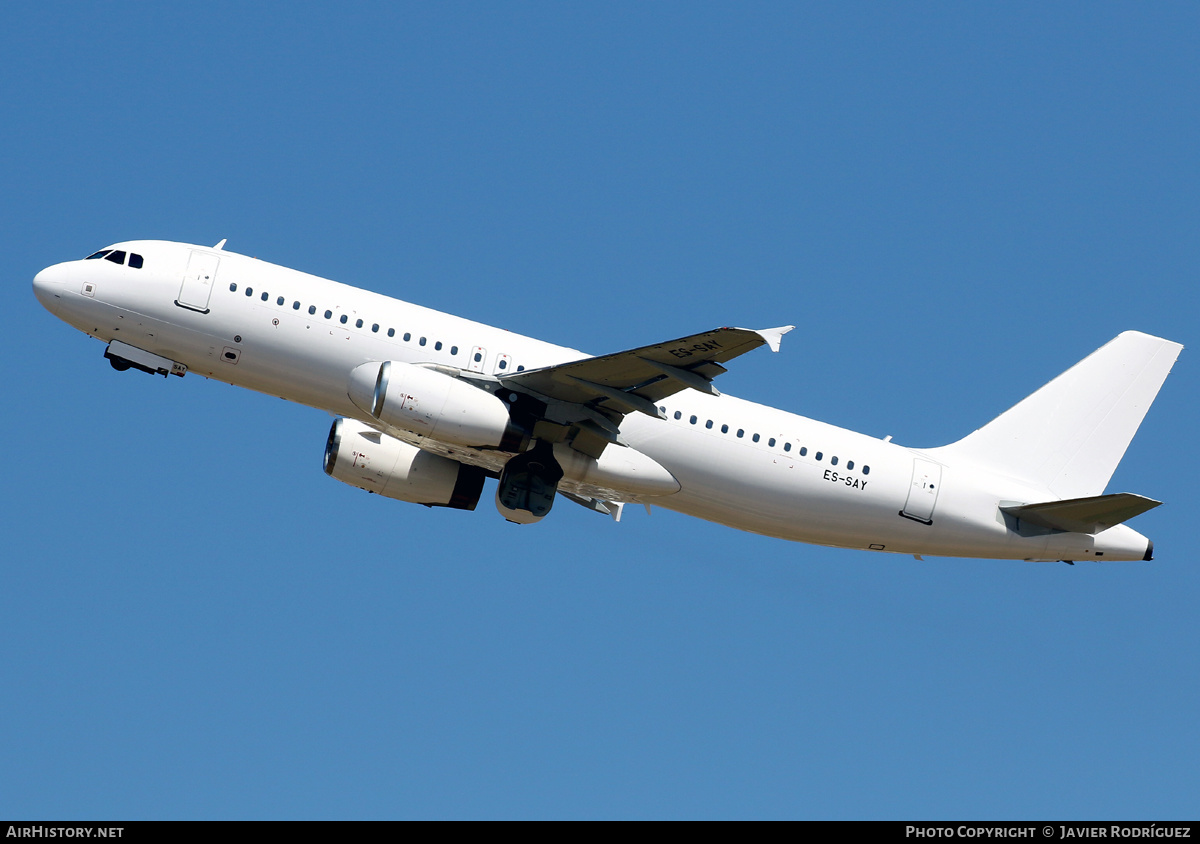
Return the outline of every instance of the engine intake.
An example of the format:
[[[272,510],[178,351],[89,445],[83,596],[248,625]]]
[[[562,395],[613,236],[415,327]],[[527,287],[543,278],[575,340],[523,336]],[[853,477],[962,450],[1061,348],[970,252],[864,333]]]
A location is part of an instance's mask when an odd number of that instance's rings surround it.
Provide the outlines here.
[[[351,419],[337,418],[331,428],[324,454],[324,469],[327,474],[344,483],[394,499],[431,506],[443,506],[455,509],[474,510],[480,498],[486,473],[483,469],[463,464],[442,456],[431,454]]]

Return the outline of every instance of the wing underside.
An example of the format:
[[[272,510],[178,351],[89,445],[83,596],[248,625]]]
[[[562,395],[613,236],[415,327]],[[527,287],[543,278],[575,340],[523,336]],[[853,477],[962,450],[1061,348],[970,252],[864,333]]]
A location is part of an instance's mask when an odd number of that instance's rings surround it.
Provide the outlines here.
[[[632,411],[658,418],[661,414],[655,403],[689,387],[711,395],[720,395],[711,381],[726,370],[723,364],[764,344],[777,351],[782,337],[794,326],[759,331],[727,327],[648,346],[503,376],[499,380],[506,386],[547,401],[548,411],[534,435],[552,442],[568,441],[579,451],[597,457],[609,443],[619,443],[619,420]]]

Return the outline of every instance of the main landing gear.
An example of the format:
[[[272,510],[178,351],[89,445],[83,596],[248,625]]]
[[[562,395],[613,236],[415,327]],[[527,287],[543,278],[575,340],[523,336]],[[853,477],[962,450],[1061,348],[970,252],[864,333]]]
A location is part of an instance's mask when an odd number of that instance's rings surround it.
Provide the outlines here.
[[[520,524],[530,524],[539,521],[549,513],[553,505],[558,485],[564,473],[553,453],[551,443],[539,442],[533,449],[515,456],[508,461],[501,473],[496,497],[497,510],[509,521]]]

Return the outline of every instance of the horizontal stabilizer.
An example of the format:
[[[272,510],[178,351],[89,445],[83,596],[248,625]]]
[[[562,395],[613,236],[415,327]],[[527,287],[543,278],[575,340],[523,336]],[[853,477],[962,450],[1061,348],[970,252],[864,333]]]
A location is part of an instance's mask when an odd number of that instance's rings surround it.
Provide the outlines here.
[[[1094,534],[1119,524],[1158,506],[1161,502],[1130,493],[1118,493],[1106,495],[1023,505],[1001,506],[1003,511],[1021,520],[1041,527],[1077,533]]]

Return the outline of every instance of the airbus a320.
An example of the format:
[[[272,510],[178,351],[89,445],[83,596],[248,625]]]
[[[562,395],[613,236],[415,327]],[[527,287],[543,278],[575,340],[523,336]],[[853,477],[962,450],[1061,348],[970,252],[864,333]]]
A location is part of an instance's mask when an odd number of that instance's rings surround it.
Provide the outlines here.
[[[726,327],[596,357],[228,251],[224,241],[212,247],[161,241],[130,241],[46,268],[32,281],[36,297],[53,315],[106,344],[104,355],[116,369],[177,376],[193,373],[326,410],[336,417],[325,444],[324,469],[336,480],[401,501],[473,511],[490,479],[495,479],[495,507],[509,521],[527,525],[545,518],[559,497],[619,520],[627,503],[661,507],[758,534],[827,546],[909,554],[1047,561],[1150,560],[1154,544],[1124,523],[1160,502],[1127,492],[1104,494],[1108,482],[1183,346],[1133,330],[1123,333],[988,424],[954,443],[936,448],[912,448],[720,393],[713,383],[733,360],[763,345],[776,352],[791,326],[754,330]]]

